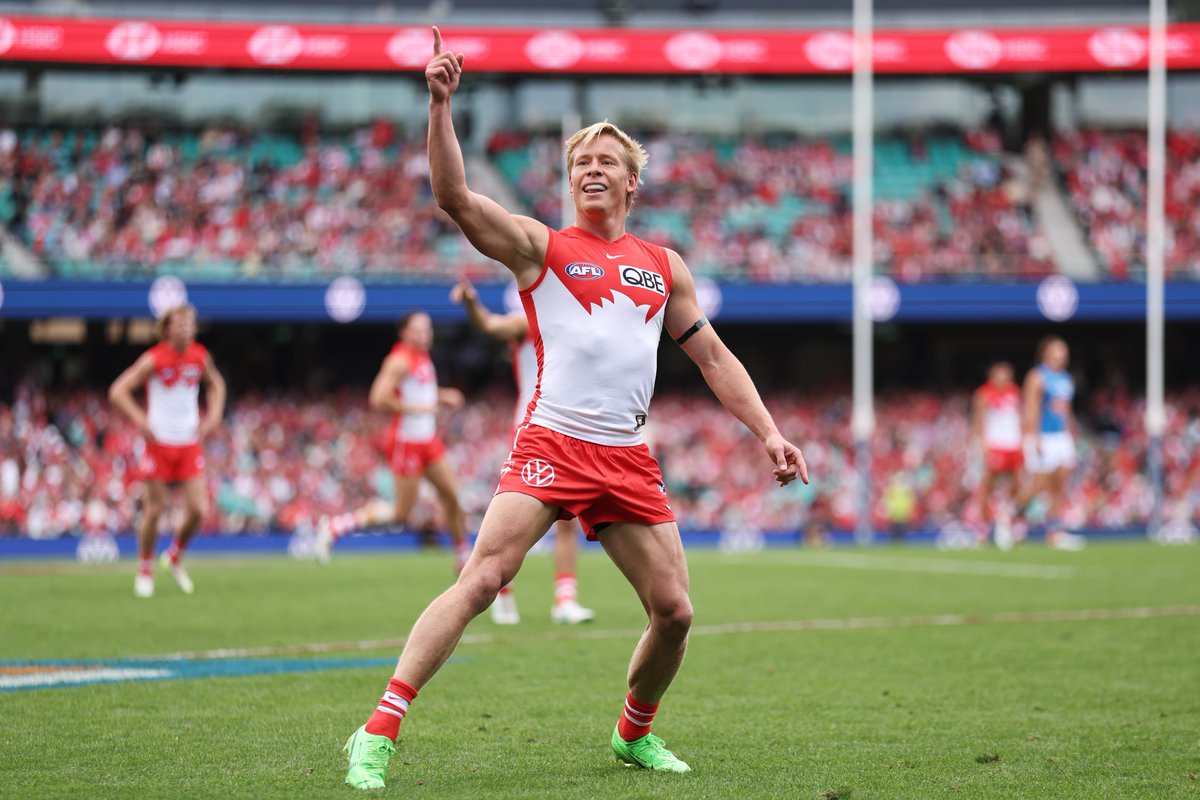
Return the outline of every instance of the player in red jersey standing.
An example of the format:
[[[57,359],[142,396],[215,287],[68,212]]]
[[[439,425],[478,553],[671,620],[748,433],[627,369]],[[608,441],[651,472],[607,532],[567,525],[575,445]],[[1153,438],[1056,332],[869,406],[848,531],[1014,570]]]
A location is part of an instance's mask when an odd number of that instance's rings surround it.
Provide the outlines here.
[[[153,555],[159,520],[165,504],[167,484],[182,483],[186,514],[170,546],[161,558],[182,591],[190,595],[195,589],[181,559],[208,508],[202,442],[221,424],[227,389],[207,350],[194,340],[196,329],[196,310],[188,304],[167,310],[157,322],[160,343],[148,350],[112,384],[108,396],[115,407],[131,420],[145,439],[146,486],[142,518],[138,530],[138,570],[135,582],[135,596],[148,599],[154,592]],[[206,413],[202,422],[199,410],[199,384],[206,383]],[[144,385],[148,399],[145,412],[132,395]]]
[[[523,422],[537,385],[538,375],[538,360],[529,332],[528,320],[523,310],[515,309],[503,314],[493,314],[480,302],[475,287],[464,279],[451,291],[451,300],[464,306],[472,326],[491,337],[510,345],[517,395],[515,426]],[[555,569],[555,600],[550,614],[555,623],[574,624],[591,621],[595,613],[577,602],[578,525],[570,520],[558,520],[555,525],[554,565]],[[520,620],[511,586],[504,586],[492,607],[493,620],[499,624],[516,624]]]
[[[501,587],[513,580],[528,550],[558,518],[578,517],[590,539],[596,537],[637,593],[649,620],[628,669],[628,692],[610,744],[622,763],[665,772],[687,772],[690,768],[649,731],[658,705],[681,665],[692,619],[685,554],[658,465],[642,440],[656,372],[658,348],[663,328],[696,363],[718,399],[761,440],[776,480],[782,485],[808,476],[801,451],[782,437],[743,366],[722,343],[700,311],[691,275],[678,254],[627,235],[625,226],[646,161],[646,151],[617,127],[604,121],[578,131],[566,143],[566,168],[576,211],[576,224],[558,232],[533,219],[509,214],[499,204],[468,189],[462,154],[453,128],[450,99],[460,82],[464,56],[442,51],[440,33],[434,28],[434,55],[425,72],[430,93],[429,155],[434,196],[481,254],[507,265],[516,279],[539,363],[539,382],[479,531],[475,549],[457,582],[433,601],[415,623],[389,683],[372,716],[349,738],[347,784],[361,789],[382,787],[401,721],[418,692],[450,656],[469,622],[489,607]]]
[[[994,363],[989,369],[987,381],[974,392],[972,407],[972,431],[974,440],[983,447],[984,470],[978,491],[981,518],[986,526],[990,527],[995,523],[993,536],[997,547],[1007,550],[1014,546],[1011,523],[1011,510],[1008,505],[1002,506],[999,515],[993,516],[991,500],[998,480],[1006,474],[1009,478],[1009,502],[1019,492],[1021,471],[1023,465],[1020,391],[1015,382],[1012,365],[1003,361]]]
[[[433,327],[429,316],[422,312],[410,312],[398,322],[398,341],[384,361],[370,389],[369,404],[373,409],[395,414],[389,432],[390,464],[394,479],[394,503],[375,500],[353,511],[319,520],[315,545],[318,562],[327,563],[335,542],[347,533],[367,527],[404,524],[416,505],[421,477],[428,479],[437,491],[454,548],[456,570],[460,570],[470,552],[465,533],[465,518],[459,504],[457,486],[444,457],[446,448],[437,434],[437,414],[440,408],[458,409],[463,404],[463,394],[456,389],[439,387],[435,369],[429,354],[433,341]]]

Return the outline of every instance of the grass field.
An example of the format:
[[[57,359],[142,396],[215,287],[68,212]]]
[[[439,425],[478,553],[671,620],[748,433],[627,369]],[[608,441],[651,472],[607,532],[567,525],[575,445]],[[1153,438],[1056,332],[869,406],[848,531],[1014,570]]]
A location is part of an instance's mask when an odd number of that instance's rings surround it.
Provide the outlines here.
[[[603,555],[588,553],[581,564],[581,599],[599,613],[591,627],[563,629],[550,624],[551,566],[547,557],[531,557],[516,586],[524,622],[499,629],[485,616],[473,623],[455,657],[413,704],[383,795],[429,798],[1200,798],[1200,548],[1121,543],[1065,554],[1032,547],[1007,554],[900,549],[768,552],[736,556],[701,550],[690,554],[696,626],[685,666],[659,712],[654,728],[695,770],[686,776],[657,775],[619,767],[607,744],[623,699],[625,666],[643,620],[635,597]],[[400,638],[429,598],[450,580],[450,560],[442,554],[343,557],[327,568],[282,559],[192,560],[197,594],[186,598],[162,575],[153,600],[134,600],[130,564],[92,568],[65,562],[0,562],[0,677],[17,672],[12,662],[152,658],[187,651],[246,648],[222,660],[183,659],[201,670],[250,663],[235,657],[358,661],[359,665],[320,671],[98,684],[0,693],[0,797],[261,798],[349,797],[340,746],[371,710],[385,685],[397,647],[350,650],[350,642]],[[348,643],[316,655],[296,655],[297,644]]]

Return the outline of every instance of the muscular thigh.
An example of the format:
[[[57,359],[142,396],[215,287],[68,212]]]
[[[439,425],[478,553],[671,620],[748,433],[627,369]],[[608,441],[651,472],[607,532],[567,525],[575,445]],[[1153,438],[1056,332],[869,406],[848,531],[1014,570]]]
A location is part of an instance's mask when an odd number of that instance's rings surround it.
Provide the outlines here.
[[[686,559],[676,522],[651,525],[620,523],[609,526],[598,535],[601,543],[613,561],[637,592],[647,609],[658,600],[687,593],[689,583]]]
[[[426,478],[434,487],[441,497],[453,497],[457,492],[455,480],[445,459],[440,459],[426,466],[424,473]]]
[[[557,506],[548,505],[529,495],[513,492],[502,492],[493,498],[481,523],[470,561],[499,558],[506,566],[514,571],[519,566],[528,550],[543,536],[557,517],[559,510]]]

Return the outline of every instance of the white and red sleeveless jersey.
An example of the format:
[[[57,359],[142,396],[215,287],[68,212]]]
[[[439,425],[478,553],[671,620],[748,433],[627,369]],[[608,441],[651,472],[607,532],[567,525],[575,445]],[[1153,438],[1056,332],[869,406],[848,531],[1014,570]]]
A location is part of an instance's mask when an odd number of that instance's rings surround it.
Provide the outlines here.
[[[529,322],[529,337],[538,361],[538,382],[524,421],[579,439],[607,446],[630,446],[640,444],[654,385],[665,306],[673,284],[667,251],[628,234],[611,243],[573,226],[560,232],[550,229],[545,262],[539,278],[520,294]]]
[[[1020,392],[1014,383],[1000,388],[989,381],[977,390],[984,402],[984,443],[987,450],[1014,451],[1021,449]]]
[[[194,341],[181,353],[165,341],[147,350],[153,361],[154,368],[146,387],[148,407],[147,416],[151,432],[157,442],[173,447],[197,443],[200,419],[199,408],[199,388],[208,358],[208,350]]]
[[[431,410],[397,414],[393,422],[394,438],[399,441],[412,442],[426,442],[434,438],[436,431],[436,411],[438,400],[438,387],[435,369],[428,353],[416,350],[397,342],[388,356],[403,355],[409,364],[408,369],[396,390],[400,402],[407,407],[423,407]]]
[[[518,425],[523,422],[529,409],[529,405],[537,388],[538,378],[538,363],[536,351],[531,337],[527,335],[518,341],[509,342],[510,351],[517,394],[514,424]]]

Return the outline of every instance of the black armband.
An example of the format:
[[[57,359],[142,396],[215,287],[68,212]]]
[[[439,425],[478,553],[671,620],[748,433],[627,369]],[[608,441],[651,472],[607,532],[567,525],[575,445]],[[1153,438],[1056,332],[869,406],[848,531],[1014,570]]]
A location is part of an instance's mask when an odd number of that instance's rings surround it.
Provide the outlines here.
[[[701,317],[686,331],[679,337],[674,340],[677,345],[682,346],[696,333],[709,323],[706,317]]]

